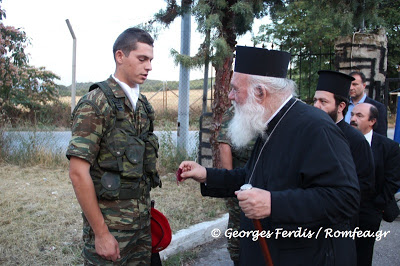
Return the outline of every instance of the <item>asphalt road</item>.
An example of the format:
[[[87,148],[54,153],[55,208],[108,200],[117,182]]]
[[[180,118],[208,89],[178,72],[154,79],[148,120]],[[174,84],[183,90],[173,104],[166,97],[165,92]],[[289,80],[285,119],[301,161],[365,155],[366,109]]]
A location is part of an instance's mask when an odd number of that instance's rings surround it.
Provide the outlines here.
[[[377,266],[400,265],[400,218],[398,217],[393,223],[389,223],[382,221],[380,230],[385,231],[391,231],[387,235],[387,237],[375,242],[373,261],[372,265]],[[190,262],[190,265],[203,266],[207,266],[211,265],[216,266],[231,266],[234,264],[230,259],[229,254],[226,248],[227,246],[226,238],[220,238],[195,249],[198,253],[197,259]]]

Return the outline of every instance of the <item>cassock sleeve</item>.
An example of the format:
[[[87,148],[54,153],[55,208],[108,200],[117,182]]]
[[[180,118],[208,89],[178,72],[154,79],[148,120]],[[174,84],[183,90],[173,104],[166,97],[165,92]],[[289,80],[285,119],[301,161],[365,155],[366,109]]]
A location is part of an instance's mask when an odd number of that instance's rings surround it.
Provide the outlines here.
[[[202,196],[219,197],[217,198],[230,197],[236,197],[234,192],[240,189],[241,185],[243,185],[245,181],[246,173],[246,167],[244,168],[238,168],[231,170],[212,168],[207,168],[207,183],[200,184],[201,188],[201,192]]]
[[[299,136],[298,143],[298,147],[292,147],[302,149],[302,154],[299,178],[300,186],[296,188],[279,191],[271,191],[271,223],[293,227],[303,226],[314,227],[339,223],[346,221],[358,212],[359,202],[359,187],[356,173],[349,147],[340,130],[328,125],[316,126],[308,136]]]

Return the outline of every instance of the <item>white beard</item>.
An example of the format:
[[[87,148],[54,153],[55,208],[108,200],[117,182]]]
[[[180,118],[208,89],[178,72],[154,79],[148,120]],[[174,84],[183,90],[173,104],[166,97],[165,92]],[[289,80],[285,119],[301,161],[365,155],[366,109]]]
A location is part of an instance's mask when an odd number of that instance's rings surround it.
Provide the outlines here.
[[[233,146],[237,149],[243,148],[253,139],[259,136],[264,134],[267,112],[264,107],[255,101],[253,97],[248,97],[245,104],[240,105],[233,101],[233,103],[235,110],[234,116],[229,124],[228,129],[228,136],[231,140]]]

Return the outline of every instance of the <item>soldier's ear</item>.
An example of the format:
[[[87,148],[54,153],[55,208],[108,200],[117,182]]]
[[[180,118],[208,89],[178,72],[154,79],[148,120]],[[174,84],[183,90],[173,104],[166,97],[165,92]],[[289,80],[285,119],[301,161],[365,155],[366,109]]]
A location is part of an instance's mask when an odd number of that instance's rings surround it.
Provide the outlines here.
[[[117,50],[115,53],[115,61],[120,64],[123,62],[124,61],[122,61],[125,56],[123,52],[121,51],[123,50]]]

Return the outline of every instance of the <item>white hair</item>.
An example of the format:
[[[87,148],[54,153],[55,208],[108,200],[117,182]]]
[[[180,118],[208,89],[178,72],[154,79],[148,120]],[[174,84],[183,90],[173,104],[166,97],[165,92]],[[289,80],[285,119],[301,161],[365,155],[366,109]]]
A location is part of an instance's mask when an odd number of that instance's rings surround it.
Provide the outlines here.
[[[259,88],[263,88],[267,90],[271,93],[276,93],[285,94],[289,95],[289,93],[294,96],[296,96],[296,91],[297,87],[295,82],[292,80],[285,78],[279,78],[262,76],[254,75],[249,75],[249,79],[248,80],[251,91],[254,91]]]
[[[231,140],[233,146],[237,149],[243,148],[254,138],[265,134],[266,123],[268,118],[272,116],[272,110],[269,108],[265,108],[259,101],[264,89],[268,91],[268,93],[276,95],[278,97],[274,101],[280,101],[277,99],[285,99],[291,95],[295,95],[296,86],[295,82],[289,79],[268,77],[261,76],[249,75],[247,81],[248,83],[247,98],[244,104],[237,104],[234,100],[233,104],[235,108],[235,114],[228,126],[228,136]]]

